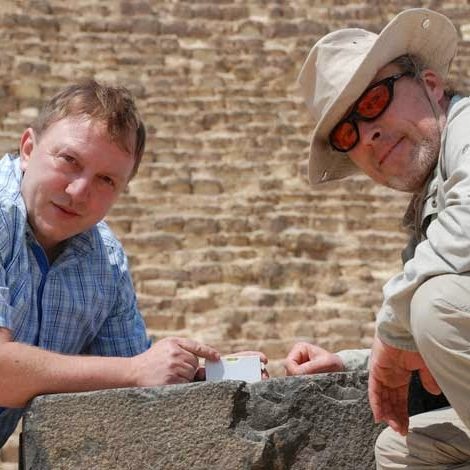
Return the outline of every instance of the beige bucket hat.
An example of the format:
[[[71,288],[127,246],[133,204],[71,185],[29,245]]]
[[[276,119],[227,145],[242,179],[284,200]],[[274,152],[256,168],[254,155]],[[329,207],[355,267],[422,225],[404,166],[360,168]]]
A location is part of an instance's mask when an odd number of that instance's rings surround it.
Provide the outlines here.
[[[423,8],[405,10],[392,19],[379,35],[362,29],[343,29],[328,34],[318,41],[311,50],[300,72],[298,82],[307,107],[316,122],[311,141],[309,163],[309,179],[311,184],[315,184],[343,178],[358,172],[358,169],[345,153],[336,152],[330,145],[328,139],[330,132],[370,83],[381,68],[399,56],[409,54],[417,56],[430,68],[436,71],[445,79],[457,48],[458,35],[454,26],[446,16]]]

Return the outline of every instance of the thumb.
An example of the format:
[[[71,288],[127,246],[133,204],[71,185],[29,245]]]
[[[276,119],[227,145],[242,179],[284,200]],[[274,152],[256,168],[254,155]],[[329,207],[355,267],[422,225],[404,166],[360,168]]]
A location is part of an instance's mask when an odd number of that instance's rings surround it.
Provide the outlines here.
[[[419,370],[419,374],[421,382],[424,388],[430,393],[435,395],[439,395],[441,392],[441,390],[439,386],[430,372],[428,368],[424,368]]]

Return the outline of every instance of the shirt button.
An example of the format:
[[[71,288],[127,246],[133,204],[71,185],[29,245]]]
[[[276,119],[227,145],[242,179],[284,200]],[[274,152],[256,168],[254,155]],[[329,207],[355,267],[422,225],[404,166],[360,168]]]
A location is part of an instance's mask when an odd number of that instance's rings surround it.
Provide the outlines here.
[[[432,199],[431,205],[433,206],[431,207],[435,207],[433,208],[437,207],[437,203],[435,199]]]

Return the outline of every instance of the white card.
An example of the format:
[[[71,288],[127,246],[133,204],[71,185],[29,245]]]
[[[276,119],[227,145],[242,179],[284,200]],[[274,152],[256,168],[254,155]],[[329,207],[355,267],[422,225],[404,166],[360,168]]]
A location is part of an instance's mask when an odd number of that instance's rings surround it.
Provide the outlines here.
[[[235,380],[241,380],[250,383],[256,382],[261,380],[261,364],[259,356],[239,356],[237,357],[225,357],[218,361],[205,361],[206,381]]]

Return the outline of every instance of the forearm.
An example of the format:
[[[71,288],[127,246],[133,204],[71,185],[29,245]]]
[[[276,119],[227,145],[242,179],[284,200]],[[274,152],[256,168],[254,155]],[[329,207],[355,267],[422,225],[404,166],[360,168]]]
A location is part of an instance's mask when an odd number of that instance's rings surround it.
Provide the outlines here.
[[[5,342],[0,345],[0,406],[7,407],[22,407],[36,395],[66,392],[79,392],[111,388],[134,386],[129,358],[66,355],[48,351],[32,346],[15,342]]]

